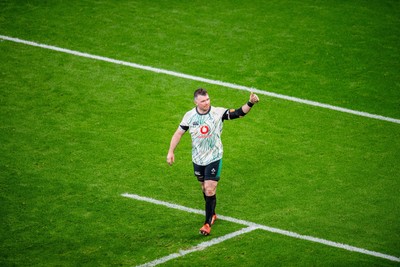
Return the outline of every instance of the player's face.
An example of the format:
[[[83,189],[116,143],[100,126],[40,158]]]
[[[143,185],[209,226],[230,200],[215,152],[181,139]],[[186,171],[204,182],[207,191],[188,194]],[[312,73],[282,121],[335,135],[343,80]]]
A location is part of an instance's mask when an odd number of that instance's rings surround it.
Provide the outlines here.
[[[208,111],[210,107],[210,99],[208,95],[208,94],[204,96],[200,95],[198,95],[195,100],[195,104],[196,104],[200,113],[204,113],[208,112]]]

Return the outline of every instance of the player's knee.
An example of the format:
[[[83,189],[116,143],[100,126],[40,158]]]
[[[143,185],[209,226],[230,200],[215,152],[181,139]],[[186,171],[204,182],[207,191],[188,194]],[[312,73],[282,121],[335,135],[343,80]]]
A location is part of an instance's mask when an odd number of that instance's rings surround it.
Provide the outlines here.
[[[215,188],[205,188],[205,192],[206,196],[211,196],[215,195],[215,190],[216,192]]]

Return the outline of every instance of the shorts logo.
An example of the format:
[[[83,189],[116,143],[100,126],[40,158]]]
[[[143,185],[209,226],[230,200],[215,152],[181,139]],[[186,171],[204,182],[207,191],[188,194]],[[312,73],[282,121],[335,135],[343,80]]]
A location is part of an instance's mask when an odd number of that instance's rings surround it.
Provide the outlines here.
[[[202,126],[200,129],[200,132],[203,134],[207,134],[209,131],[209,127],[205,125],[206,126]]]
[[[214,167],[211,171],[211,174],[214,175],[215,175],[216,171]]]
[[[198,176],[202,175],[201,174],[199,171],[195,171],[195,175]]]

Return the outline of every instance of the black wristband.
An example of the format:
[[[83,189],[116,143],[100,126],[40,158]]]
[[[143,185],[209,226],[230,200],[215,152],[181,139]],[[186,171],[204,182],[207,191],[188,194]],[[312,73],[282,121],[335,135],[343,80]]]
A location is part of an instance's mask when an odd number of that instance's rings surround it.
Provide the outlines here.
[[[252,103],[249,101],[248,100],[247,104],[249,107],[253,107],[254,103]]]

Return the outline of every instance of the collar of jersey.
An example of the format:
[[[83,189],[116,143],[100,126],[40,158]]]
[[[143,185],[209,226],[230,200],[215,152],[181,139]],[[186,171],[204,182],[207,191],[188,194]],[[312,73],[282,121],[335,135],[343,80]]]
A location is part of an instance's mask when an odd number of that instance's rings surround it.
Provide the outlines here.
[[[198,115],[205,115],[209,114],[209,113],[211,110],[212,106],[210,106],[209,110],[205,113],[203,114],[199,113],[198,108],[197,110],[197,105],[195,108]]]

